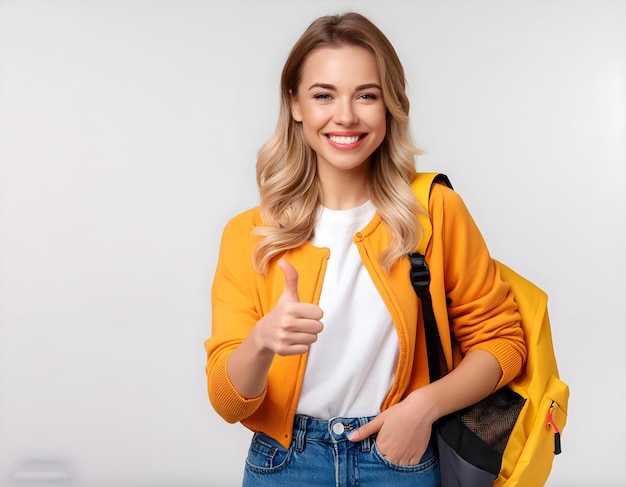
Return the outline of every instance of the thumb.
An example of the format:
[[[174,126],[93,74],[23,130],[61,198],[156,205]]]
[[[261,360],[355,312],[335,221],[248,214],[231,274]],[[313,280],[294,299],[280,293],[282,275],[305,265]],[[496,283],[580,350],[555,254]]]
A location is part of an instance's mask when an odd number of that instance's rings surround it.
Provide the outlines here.
[[[348,440],[354,442],[358,442],[362,440],[379,432],[379,431],[382,426],[383,422],[380,418],[380,415],[379,415],[371,421],[362,426],[356,430],[347,435]]]
[[[285,278],[285,286],[283,292],[283,296],[285,294],[296,301],[299,301],[298,290],[298,273],[296,269],[287,261],[281,258],[278,262],[279,267],[281,267]]]

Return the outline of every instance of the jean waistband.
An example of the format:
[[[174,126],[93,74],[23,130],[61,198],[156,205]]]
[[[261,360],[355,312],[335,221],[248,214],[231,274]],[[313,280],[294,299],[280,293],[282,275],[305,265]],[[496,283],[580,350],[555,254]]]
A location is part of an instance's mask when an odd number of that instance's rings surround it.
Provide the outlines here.
[[[343,441],[348,441],[347,435],[375,418],[376,416],[352,418],[346,418],[338,417],[324,420],[302,415],[296,415],[294,420],[293,435],[295,445],[294,446],[297,451],[303,451],[305,439],[311,439],[333,443],[337,443]],[[360,443],[363,451],[370,451],[375,435],[363,439]]]

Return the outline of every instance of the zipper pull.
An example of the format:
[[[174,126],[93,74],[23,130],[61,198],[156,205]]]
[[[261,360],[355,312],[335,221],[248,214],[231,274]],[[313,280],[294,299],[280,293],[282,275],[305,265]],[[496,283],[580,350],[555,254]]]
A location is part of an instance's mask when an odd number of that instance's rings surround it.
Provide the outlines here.
[[[561,447],[561,433],[559,429],[554,420],[553,415],[554,410],[560,406],[557,403],[553,401],[551,406],[548,412],[546,428],[550,430],[551,426],[554,430],[554,454],[557,455],[562,452]]]

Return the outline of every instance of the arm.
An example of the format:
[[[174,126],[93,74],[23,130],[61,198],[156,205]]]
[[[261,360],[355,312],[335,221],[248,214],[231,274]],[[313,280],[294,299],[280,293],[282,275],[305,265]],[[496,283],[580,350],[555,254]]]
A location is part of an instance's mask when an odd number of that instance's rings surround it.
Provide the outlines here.
[[[274,277],[262,279],[253,269],[251,259],[253,241],[251,234],[255,218],[251,211],[230,220],[224,231],[212,291],[212,335],[205,343],[208,358],[206,367],[209,396],[216,411],[228,422],[237,422],[249,417],[259,408],[265,397],[267,375],[276,353],[285,354],[303,353],[313,339],[306,330],[302,336],[295,337],[287,331],[278,337],[276,329],[282,323],[288,323],[289,319],[281,320],[278,315],[296,317],[301,315],[318,323],[305,323],[313,334],[321,328],[321,310],[312,304],[297,302],[297,272],[286,262],[280,264],[287,282],[282,296],[277,296],[277,302],[272,306],[269,290],[274,288]],[[263,290],[258,286],[267,286]]]
[[[437,317],[439,324],[449,322],[451,331],[463,357],[475,351],[482,350],[488,352],[497,359],[501,369],[501,375],[497,387],[505,385],[518,375],[526,358],[526,349],[520,316],[509,285],[501,279],[498,265],[492,258],[478,228],[460,196],[448,188],[437,185],[431,195],[431,211],[433,222],[432,256],[427,256],[438,268],[433,270],[433,288],[446,298],[446,306],[439,307],[448,313]],[[448,339],[448,333],[441,336]]]
[[[212,335],[205,343],[207,358],[206,368],[209,398],[216,412],[229,422],[236,422],[248,417],[261,406],[263,395],[244,397],[231,382],[227,368],[230,356],[244,341],[261,317],[264,304],[259,297],[250,255],[252,247],[251,232],[254,222],[253,212],[246,212],[230,220],[223,231],[218,260],[213,281],[211,300],[212,318]]]

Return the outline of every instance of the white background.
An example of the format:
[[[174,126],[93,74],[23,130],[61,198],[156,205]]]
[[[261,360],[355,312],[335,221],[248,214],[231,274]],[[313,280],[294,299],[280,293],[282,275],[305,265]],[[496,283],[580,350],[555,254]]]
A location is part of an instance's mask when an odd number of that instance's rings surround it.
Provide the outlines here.
[[[568,424],[563,435],[563,454],[556,458],[549,486],[625,486],[626,313],[625,156],[626,3],[622,1],[325,1],[75,0],[0,0],[0,486],[12,486],[14,474],[51,462],[50,475],[67,473],[74,487],[177,487],[238,485],[249,435],[241,425],[228,425],[212,411],[206,393],[203,341],[210,335],[210,288],[221,231],[228,218],[257,202],[254,169],[256,151],[272,132],[277,115],[279,74],[291,44],[315,17],[355,9],[369,16],[390,38],[404,63],[409,80],[414,134],[427,153],[418,162],[420,169],[445,171],[463,196],[488,241],[493,255],[543,287],[549,294],[553,332],[561,375],[571,388]]]

